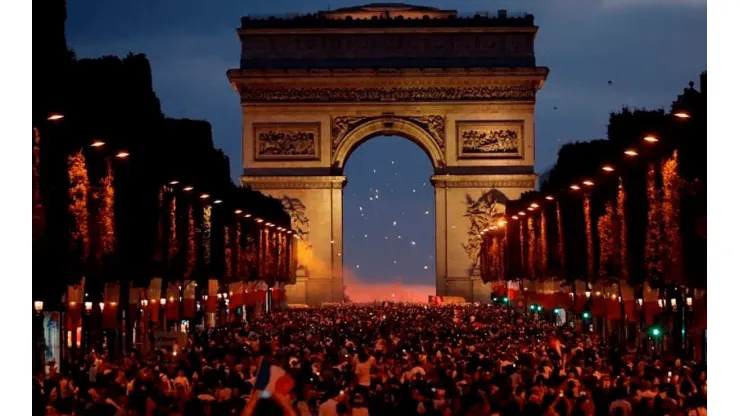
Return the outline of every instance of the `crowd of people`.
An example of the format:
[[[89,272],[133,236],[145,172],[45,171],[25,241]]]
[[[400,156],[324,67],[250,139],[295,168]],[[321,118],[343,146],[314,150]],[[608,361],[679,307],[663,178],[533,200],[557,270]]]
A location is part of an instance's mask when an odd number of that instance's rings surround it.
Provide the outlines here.
[[[502,305],[474,305],[440,306],[392,304],[374,304],[288,310],[266,314],[252,321],[188,334],[187,344],[146,354],[135,351],[115,361],[104,354],[90,354],[76,362],[63,375],[54,371],[34,378],[34,414],[71,415],[236,415],[357,416],[428,415],[433,416],[482,415],[706,415],[707,390],[706,373],[701,365],[664,354],[650,353],[589,333],[580,333],[568,324],[560,326],[532,314]]]

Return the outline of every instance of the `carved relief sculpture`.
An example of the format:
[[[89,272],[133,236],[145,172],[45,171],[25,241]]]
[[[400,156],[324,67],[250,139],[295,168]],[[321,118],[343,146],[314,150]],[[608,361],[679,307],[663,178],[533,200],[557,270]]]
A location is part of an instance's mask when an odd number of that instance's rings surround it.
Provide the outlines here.
[[[254,124],[255,160],[271,160],[296,159],[312,160],[320,158],[319,151],[320,123],[289,123],[285,124]]]
[[[431,135],[441,150],[444,150],[445,125],[444,116],[434,115],[428,116],[416,116],[412,117],[394,116],[370,116],[366,117],[356,116],[346,116],[336,117],[332,119],[332,151],[336,151],[344,138],[353,130],[357,127],[367,122],[379,119],[389,118],[390,119],[400,119],[412,122],[422,128]]]
[[[462,244],[463,248],[468,255],[471,262],[469,269],[469,276],[474,276],[480,274],[480,252],[482,240],[481,233],[485,228],[492,226],[497,222],[499,217],[505,216],[505,205],[506,197],[499,191],[492,189],[476,199],[466,194],[466,212],[464,215],[470,222],[467,234],[467,242]]]
[[[523,156],[523,122],[519,121],[511,122],[495,122],[458,122],[457,127],[458,157],[463,158],[519,158]]]
[[[309,240],[310,229],[309,220],[305,214],[306,208],[305,204],[298,198],[293,198],[285,195],[281,198],[281,202],[284,209],[290,216],[291,222],[291,228],[294,233],[300,237],[298,244],[310,249]],[[300,262],[300,257],[298,257],[298,263],[296,267],[296,276],[303,277],[309,276],[308,266]],[[300,247],[298,253],[301,252]]]

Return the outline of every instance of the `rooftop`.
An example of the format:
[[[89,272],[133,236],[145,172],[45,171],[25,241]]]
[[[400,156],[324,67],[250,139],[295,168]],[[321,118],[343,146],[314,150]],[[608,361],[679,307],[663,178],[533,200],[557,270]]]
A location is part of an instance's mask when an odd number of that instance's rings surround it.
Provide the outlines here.
[[[499,10],[495,12],[480,11],[473,13],[460,13],[455,10],[449,10],[398,3],[371,3],[369,4],[307,14],[290,13],[282,16],[271,15],[265,16],[246,16],[241,19],[241,29],[263,29],[338,28],[415,27],[488,27],[492,26],[513,27],[521,27],[534,26],[534,18],[531,14],[521,13],[510,13],[505,10]]]

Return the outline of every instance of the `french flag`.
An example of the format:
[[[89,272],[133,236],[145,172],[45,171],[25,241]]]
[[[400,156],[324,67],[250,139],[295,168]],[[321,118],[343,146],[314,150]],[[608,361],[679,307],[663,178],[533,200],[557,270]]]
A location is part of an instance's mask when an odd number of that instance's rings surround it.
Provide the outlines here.
[[[294,381],[291,376],[284,371],[281,367],[272,365],[268,359],[263,358],[260,365],[255,382],[255,390],[268,391],[280,395],[287,396],[294,387]]]

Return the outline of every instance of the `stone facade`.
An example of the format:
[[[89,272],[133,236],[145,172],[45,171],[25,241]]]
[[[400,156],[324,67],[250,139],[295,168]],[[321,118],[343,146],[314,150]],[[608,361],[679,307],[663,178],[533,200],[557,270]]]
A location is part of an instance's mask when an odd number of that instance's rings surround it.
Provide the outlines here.
[[[525,66],[515,68],[459,69],[334,69],[302,71],[244,68],[229,71],[228,76],[236,92],[240,94],[243,113],[243,183],[281,200],[291,215],[293,227],[303,234],[298,249],[298,279],[288,290],[289,302],[313,304],[341,301],[343,260],[342,197],[345,180],[343,169],[352,151],[365,141],[378,136],[399,136],[417,143],[429,156],[434,167],[436,243],[436,288],[439,296],[462,296],[469,300],[488,301],[491,289],[483,284],[479,275],[480,230],[503,214],[505,200],[518,198],[521,193],[534,188],[536,177],[534,173],[534,118],[535,94],[546,78],[547,68]],[[279,35],[282,31],[272,28],[264,36]],[[505,28],[495,27],[496,33],[507,33]],[[301,30],[289,29],[294,34]]]

